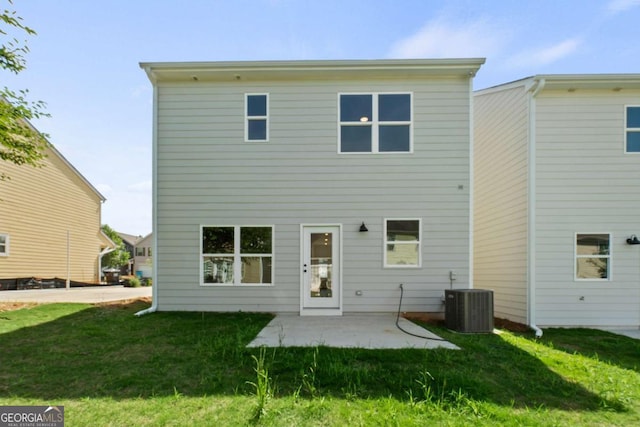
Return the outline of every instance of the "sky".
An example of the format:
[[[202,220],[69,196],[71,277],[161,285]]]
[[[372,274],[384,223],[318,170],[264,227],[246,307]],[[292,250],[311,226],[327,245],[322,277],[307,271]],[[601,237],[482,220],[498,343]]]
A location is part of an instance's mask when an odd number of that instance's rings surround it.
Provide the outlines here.
[[[152,231],[152,87],[138,62],[430,58],[485,57],[486,61],[473,82],[476,90],[538,74],[575,73],[640,73],[640,0],[339,0],[207,0],[101,0],[14,0],[12,5],[0,0],[3,8],[14,10],[38,35],[16,35],[28,44],[27,69],[16,76],[0,71],[0,86],[29,90],[29,100],[45,100],[50,117],[33,121],[34,126],[49,135],[49,140],[107,199],[102,208],[102,222],[121,232],[143,236]]]

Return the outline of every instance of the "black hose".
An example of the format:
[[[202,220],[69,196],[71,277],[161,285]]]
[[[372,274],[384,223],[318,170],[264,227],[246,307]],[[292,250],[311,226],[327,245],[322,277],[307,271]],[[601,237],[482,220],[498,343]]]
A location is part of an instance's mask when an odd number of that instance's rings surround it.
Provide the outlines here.
[[[400,288],[401,292],[399,304],[396,321],[396,325],[398,329],[407,334],[415,337],[433,341],[439,341],[446,342],[447,340],[440,338],[428,337],[412,333],[412,332],[407,331],[404,329],[399,325],[399,321],[403,296],[403,284],[400,284]]]

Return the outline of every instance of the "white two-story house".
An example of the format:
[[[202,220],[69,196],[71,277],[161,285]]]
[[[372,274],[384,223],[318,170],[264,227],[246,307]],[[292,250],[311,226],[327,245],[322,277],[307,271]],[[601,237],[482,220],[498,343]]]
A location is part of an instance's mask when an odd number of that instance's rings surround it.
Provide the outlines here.
[[[471,126],[472,80],[484,59],[440,59],[432,60],[394,60],[141,63],[153,85],[154,308],[160,310],[245,311],[291,312],[312,315],[364,312],[392,312],[398,309],[401,282],[404,290],[403,311],[441,312],[443,289],[472,287],[472,130]]]
[[[495,315],[538,326],[639,327],[640,323],[640,243],[635,236],[640,236],[640,75],[539,75],[476,92],[474,105],[475,141],[475,211],[474,256],[475,286],[494,289]]]

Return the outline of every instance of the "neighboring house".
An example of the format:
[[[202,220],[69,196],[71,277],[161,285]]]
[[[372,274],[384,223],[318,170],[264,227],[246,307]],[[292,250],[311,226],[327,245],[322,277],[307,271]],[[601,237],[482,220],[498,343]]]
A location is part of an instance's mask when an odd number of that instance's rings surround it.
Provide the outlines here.
[[[135,246],[134,251],[133,266],[135,274],[144,278],[152,277],[152,257],[153,237],[153,233],[149,233],[148,235],[138,240]]]
[[[11,178],[0,182],[0,277],[6,285],[13,279],[36,278],[50,279],[57,278],[80,282],[99,282],[101,256],[114,247],[113,243],[101,230],[101,206],[105,199],[53,146],[49,145],[41,167],[19,166],[7,161],[0,161],[0,169]]]
[[[304,314],[340,314],[344,312],[395,312],[398,308],[401,282],[405,288],[403,311],[441,312],[443,291],[451,286],[450,271],[457,275],[456,287],[471,287],[471,119],[472,79],[484,59],[440,59],[426,60],[300,61],[173,63],[141,63],[154,87],[153,128],[154,212],[154,303],[159,310],[248,311],[293,312]]]
[[[627,240],[640,233],[640,75],[540,75],[476,92],[474,99],[475,149],[474,287],[494,289],[496,316],[539,326],[639,327],[640,323],[640,245],[629,245]]]
[[[134,274],[135,270],[134,266],[135,250],[136,244],[143,238],[140,236],[136,236],[120,232],[116,232],[121,239],[126,250],[129,255],[129,261],[127,265],[121,268],[121,274],[129,275]]]

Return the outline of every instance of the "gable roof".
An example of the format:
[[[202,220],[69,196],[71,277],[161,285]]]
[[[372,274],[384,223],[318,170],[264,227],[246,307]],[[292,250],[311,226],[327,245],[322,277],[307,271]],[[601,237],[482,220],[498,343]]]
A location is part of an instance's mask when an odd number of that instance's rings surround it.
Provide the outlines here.
[[[53,153],[76,175],[77,175],[80,180],[93,192],[98,196],[101,202],[105,202],[106,198],[81,174],[60,152],[56,149],[54,145],[48,141],[48,147],[52,153]]]
[[[55,147],[47,138],[44,138],[46,142],[46,148],[58,158],[62,161],[62,163],[72,171],[91,191],[97,195],[101,202],[105,202],[106,198],[72,165]],[[18,120],[20,120],[24,123],[33,131],[41,135],[41,133],[29,120],[22,118]],[[8,103],[10,102],[0,95],[0,102],[4,102]]]
[[[116,232],[120,237],[121,239],[127,243],[132,246],[135,246],[139,241],[143,239],[142,236],[136,236],[125,233],[120,232]]]
[[[140,62],[140,67],[145,70],[152,83],[160,82],[261,80],[265,79],[284,80],[298,80],[324,78],[358,79],[367,78],[402,78],[422,76],[455,75],[474,77],[479,68],[485,62],[485,58],[456,58],[452,59],[432,59],[340,60],[270,61],[231,61],[209,62]]]

